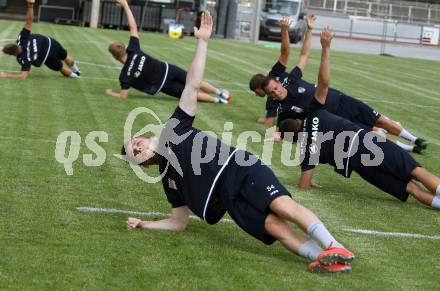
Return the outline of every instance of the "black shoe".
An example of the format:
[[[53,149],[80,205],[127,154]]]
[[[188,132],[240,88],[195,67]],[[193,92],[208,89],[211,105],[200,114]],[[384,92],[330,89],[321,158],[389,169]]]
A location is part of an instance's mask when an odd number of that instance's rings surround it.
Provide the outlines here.
[[[414,153],[422,155],[423,154],[423,150],[420,146],[416,145],[415,145],[412,151]]]
[[[427,147],[429,143],[429,142],[424,139],[418,138],[417,138],[415,142],[415,145],[419,147],[423,150],[425,150]]]

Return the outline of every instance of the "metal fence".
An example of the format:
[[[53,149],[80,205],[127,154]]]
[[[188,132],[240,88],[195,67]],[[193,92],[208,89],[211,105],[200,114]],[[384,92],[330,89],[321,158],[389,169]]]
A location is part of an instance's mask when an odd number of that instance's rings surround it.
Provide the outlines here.
[[[353,38],[385,41],[391,41],[411,43],[420,44],[424,43],[424,35],[426,32],[427,28],[434,28],[432,25],[394,21],[385,19],[376,19],[357,17],[349,17],[345,18],[326,16],[318,16],[316,23],[316,29],[319,31],[328,25],[332,26],[338,36]]]
[[[433,4],[416,2],[400,1],[370,1],[348,0],[305,0],[305,8],[329,10],[343,13],[354,16],[362,16],[374,18],[383,18],[395,20],[402,22],[416,22],[436,24],[440,24],[440,4]]]

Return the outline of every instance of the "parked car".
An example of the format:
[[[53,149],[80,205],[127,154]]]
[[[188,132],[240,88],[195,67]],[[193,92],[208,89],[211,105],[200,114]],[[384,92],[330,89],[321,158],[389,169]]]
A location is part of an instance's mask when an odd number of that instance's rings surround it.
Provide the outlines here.
[[[268,0],[265,5],[261,13],[260,26],[260,39],[279,38],[281,37],[281,30],[278,23],[284,16],[290,16],[292,23],[289,32],[291,42],[296,43],[302,40],[306,30],[307,26],[305,19],[305,15],[302,10],[303,2],[302,0]]]

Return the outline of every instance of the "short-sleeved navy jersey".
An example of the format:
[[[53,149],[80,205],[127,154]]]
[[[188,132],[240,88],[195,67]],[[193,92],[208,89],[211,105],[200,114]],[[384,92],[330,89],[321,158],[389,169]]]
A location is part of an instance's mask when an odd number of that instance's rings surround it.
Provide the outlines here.
[[[335,145],[337,136],[343,132],[350,132],[352,136],[346,135],[345,139],[341,139],[342,150],[347,153],[353,140],[364,137],[363,129],[350,121],[321,109],[310,112],[303,121],[300,132],[299,142],[301,158],[303,158],[301,165],[302,171],[306,171],[312,169],[318,164],[329,164],[333,166],[336,172],[348,177],[351,175],[347,168],[346,159],[341,159],[342,161],[338,168],[335,158]]]
[[[283,80],[288,77],[288,73],[286,73],[286,67],[278,61],[278,62],[274,64],[274,65],[271,69],[268,74],[268,76],[275,77],[282,82],[282,80]]]
[[[22,51],[20,55],[17,56],[17,62],[22,66],[21,71],[30,71],[32,65],[39,67],[43,64],[49,52],[50,48],[50,39],[45,36],[37,34],[31,34],[31,32],[25,28],[23,28],[18,37],[16,43],[22,47]]]
[[[119,78],[121,89],[126,90],[132,87],[148,94],[154,94],[158,92],[162,86],[167,73],[167,64],[151,57],[141,51],[140,46],[139,38],[131,36],[130,39],[129,44],[126,50],[127,54],[127,60],[122,69]]]
[[[329,89],[325,105],[323,106],[316,101],[314,97],[316,89],[316,85],[308,82],[302,79],[303,76],[302,71],[297,65],[284,79],[280,80],[283,86],[287,89],[288,93],[287,97],[282,101],[279,102],[279,113],[286,112],[292,113],[291,114],[290,118],[297,119],[303,119],[308,112],[314,110],[322,108],[328,111],[338,115],[340,99],[345,95],[337,90],[330,88]]]
[[[160,171],[163,175],[162,182],[164,190],[168,200],[172,206],[174,208],[186,205],[192,210],[192,212],[209,223],[215,223],[219,221],[226,211],[219,201],[221,187],[217,187],[221,178],[221,174],[225,171],[227,165],[236,149],[223,143],[218,139],[198,130],[192,126],[194,118],[186,113],[178,106],[174,113],[167,122],[165,127],[161,134],[159,144],[164,146],[163,155],[160,155],[159,162],[159,167]],[[196,157],[211,157],[210,161],[200,163]]]

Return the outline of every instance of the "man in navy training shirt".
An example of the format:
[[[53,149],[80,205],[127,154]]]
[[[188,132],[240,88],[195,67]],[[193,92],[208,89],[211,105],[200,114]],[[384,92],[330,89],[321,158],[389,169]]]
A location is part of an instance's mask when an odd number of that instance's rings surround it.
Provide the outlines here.
[[[279,23],[281,30],[281,44],[280,55],[278,62],[287,66],[290,52],[290,43],[289,30],[292,22],[288,16],[284,16]],[[312,35],[311,32],[312,31],[315,19],[315,15],[312,14],[307,16],[307,31],[305,35],[303,46],[301,50],[299,65],[304,67],[307,60],[310,49]],[[269,95],[268,94],[266,102],[266,117],[260,118],[256,121],[258,123],[271,126],[277,115],[278,102]],[[260,86],[261,80],[265,78],[266,76],[262,74],[256,74],[251,79],[249,83],[250,90],[254,92],[256,96],[265,97],[266,95],[265,91]],[[276,72],[269,71],[269,76]]]
[[[115,59],[124,65],[121,71],[119,78],[121,90],[120,92],[115,92],[111,89],[107,89],[106,94],[117,98],[128,99],[129,88],[134,88],[145,93],[152,95],[161,92],[179,99],[185,87],[186,71],[172,64],[160,61],[142,52],[140,45],[137,25],[131,10],[126,0],[117,0],[116,2],[123,8],[127,16],[128,22],[130,29],[130,40],[127,49],[124,43],[120,42],[114,42],[110,44],[109,51]],[[229,104],[231,99],[229,92],[226,90],[216,88],[206,82],[202,82],[201,87],[201,92],[198,93],[198,100],[200,101],[224,104]],[[210,95],[215,93],[215,97]]]
[[[73,59],[56,39],[38,34],[32,34],[31,31],[34,15],[33,10],[33,5],[36,0],[28,0],[25,21],[25,25],[18,37],[16,43],[7,45],[3,47],[3,52],[6,54],[16,56],[17,61],[21,66],[21,71],[19,74],[15,74],[0,72],[0,77],[5,78],[26,79],[28,76],[32,66],[39,67],[45,65],[52,70],[59,72],[66,77],[76,78],[80,78],[80,71]]]
[[[307,189],[317,184],[312,183],[314,168],[319,164],[328,164],[334,167],[336,172],[348,178],[353,171],[359,174],[363,179],[385,192],[404,202],[412,195],[416,199],[426,205],[440,210],[440,178],[432,174],[422,167],[405,151],[392,142],[378,135],[374,132],[359,126],[348,120],[320,108],[327,101],[330,79],[330,65],[329,60],[331,37],[321,38],[322,50],[321,62],[313,108],[306,114],[302,124],[297,120],[285,120],[279,126],[285,138],[287,132],[297,133],[301,131],[299,144],[302,161],[301,166],[302,171],[299,183],[300,188]],[[419,186],[416,182],[420,182],[426,189]],[[374,162],[376,158],[380,158],[374,164],[369,162]]]
[[[250,89],[260,96],[265,93],[269,95],[277,101],[279,105],[278,110],[278,119],[277,126],[283,119],[290,118],[294,119],[300,118],[308,109],[313,98],[316,86],[302,79],[302,72],[304,71],[310,52],[313,24],[308,19],[308,27],[297,65],[289,74],[286,70],[288,54],[291,51],[286,49],[287,57],[279,58],[278,62],[273,66],[268,76],[257,74],[252,77],[250,83]],[[364,103],[337,90],[330,88],[327,102],[324,107],[330,112],[345,118],[359,125],[369,129],[376,128],[409,141],[412,144],[407,144],[397,141],[397,145],[409,152],[414,152],[420,154],[426,149],[428,143],[424,139],[418,138],[405,129],[398,123],[380,114]],[[282,38],[288,38],[284,42],[288,43],[289,34],[282,34]]]
[[[226,145],[219,140],[193,127],[197,106],[197,95],[204,75],[208,41],[212,31],[212,19],[208,11],[202,14],[200,29],[195,28],[194,34],[198,39],[196,52],[187,76],[186,84],[177,108],[166,124],[159,137],[155,136],[138,136],[126,143],[122,149],[122,154],[127,161],[145,166],[158,165],[165,194],[172,208],[170,218],[156,221],[142,221],[136,218],[129,218],[126,225],[130,229],[154,229],[182,231],[187,227],[190,211],[210,224],[215,224],[228,212],[232,219],[246,232],[266,244],[271,244],[278,240],[289,250],[313,261],[308,267],[311,272],[351,272],[350,262],[354,259],[354,255],[335,240],[320,220],[309,210],[293,200],[289,193],[274,175],[272,171],[252,154]],[[213,158],[208,162],[194,163],[193,155],[199,148],[200,157],[209,155]],[[296,232],[289,226],[288,222],[296,223],[308,236]],[[244,166],[240,163],[253,161],[252,165]]]

